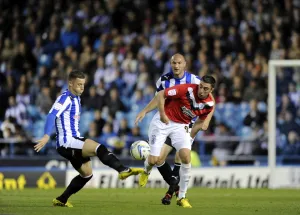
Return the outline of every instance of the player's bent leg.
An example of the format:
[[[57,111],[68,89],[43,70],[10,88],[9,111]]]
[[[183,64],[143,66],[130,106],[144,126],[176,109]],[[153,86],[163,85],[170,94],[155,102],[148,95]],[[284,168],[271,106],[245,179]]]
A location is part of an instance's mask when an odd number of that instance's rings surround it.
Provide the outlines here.
[[[171,183],[174,187],[174,191],[177,198],[178,196],[179,190],[179,186],[178,186],[180,179],[180,175],[179,173],[181,165],[181,161],[178,150],[175,155],[175,160],[174,167],[172,171],[172,175],[170,181],[170,185]]]
[[[178,150],[175,155],[175,160],[174,167],[172,173],[172,177],[170,177],[175,179],[176,182],[177,180],[179,183],[179,172],[181,165],[181,161]]]
[[[147,158],[144,163],[144,169],[143,173],[141,173],[139,180],[139,184],[142,188],[143,187],[147,184],[148,180],[148,178],[154,165],[156,164],[159,158],[158,156],[154,156],[150,154]]]
[[[170,166],[166,161],[166,159],[168,155],[172,150],[173,148],[170,146],[166,144],[164,144],[161,150],[159,158],[157,162],[157,168],[160,173],[164,179],[168,184],[170,184],[170,180],[172,173],[171,167]]]
[[[149,126],[149,130],[148,134],[149,140],[150,150],[150,154],[146,159],[144,163],[144,172],[139,179],[139,185],[143,187],[147,184],[148,178],[151,171],[154,165],[158,162],[160,154],[161,154],[161,150],[165,142],[168,135],[168,130],[166,125],[162,125],[162,123],[160,119],[158,112],[153,118]]]
[[[168,144],[171,144],[171,140],[166,139],[168,143],[166,143],[164,144],[161,151],[158,162],[157,163],[157,168],[162,176],[166,182],[170,185],[170,181],[172,174],[172,170],[166,159],[169,153],[172,151],[173,147],[172,147]],[[173,188],[173,186],[170,186],[167,192],[163,198],[161,200],[162,204],[166,205],[170,205],[173,193],[174,193]]]
[[[80,174],[73,178],[72,180],[66,189],[63,193],[63,194],[58,197],[52,201],[53,205],[54,206],[69,207],[73,207],[73,206],[68,200],[70,196],[76,193],[84,187],[87,182],[93,177],[91,163],[90,161],[87,162],[83,163],[80,168],[77,169],[77,170]]]
[[[166,144],[163,144],[163,148],[162,146],[159,157],[157,162],[157,166],[158,165],[164,164],[163,163],[166,159],[170,152],[172,151],[173,147],[170,146]]]
[[[132,175],[137,175],[143,172],[143,168],[131,168],[125,167],[115,155],[111,152],[102,144],[100,144],[90,139],[86,139],[83,147],[82,152],[83,156],[97,156],[102,163],[114,169],[119,172],[119,177],[122,181],[123,180]]]
[[[82,148],[82,156],[87,157],[92,157],[97,156],[97,149],[99,145],[100,144],[90,139],[86,139]]]

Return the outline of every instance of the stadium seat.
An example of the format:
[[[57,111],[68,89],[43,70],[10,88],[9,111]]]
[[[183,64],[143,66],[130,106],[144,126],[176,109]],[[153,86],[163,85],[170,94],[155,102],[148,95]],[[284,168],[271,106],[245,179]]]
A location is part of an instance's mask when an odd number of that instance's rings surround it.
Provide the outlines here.
[[[134,126],[135,117],[137,116],[138,112],[139,111],[130,111],[130,112],[126,114],[126,115],[128,122],[128,126],[131,128],[135,127]]]
[[[94,120],[94,111],[87,111],[83,113],[82,114],[80,120],[79,129],[81,133],[82,134],[86,133],[88,131],[90,123]]]
[[[41,114],[37,107],[38,106],[32,105],[28,105],[27,108],[27,112],[30,118],[34,121],[40,119],[41,119]]]
[[[118,111],[117,110],[116,115],[115,117],[118,122],[119,122],[126,117],[124,112]]]
[[[253,133],[252,129],[250,128],[252,127],[245,126],[241,128],[240,132],[240,136],[246,138],[251,137]]]
[[[44,131],[45,121],[43,120],[39,120],[33,123],[33,137],[38,138],[39,138],[43,137],[44,133]]]
[[[250,111],[250,108],[249,103],[245,102],[242,102],[240,105],[240,107],[242,111],[246,111],[246,112]]]
[[[42,54],[39,58],[38,60],[39,66],[43,66],[50,67],[52,63],[52,60],[50,56],[45,54]]]
[[[262,112],[267,112],[267,104],[264,102],[259,102],[258,105],[258,110]]]

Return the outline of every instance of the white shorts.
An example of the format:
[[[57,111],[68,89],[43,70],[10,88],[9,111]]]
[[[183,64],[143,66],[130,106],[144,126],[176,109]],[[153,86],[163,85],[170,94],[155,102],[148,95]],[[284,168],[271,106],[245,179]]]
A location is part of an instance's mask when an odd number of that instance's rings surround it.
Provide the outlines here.
[[[190,133],[189,124],[183,124],[174,122],[170,120],[169,124],[168,125],[160,121],[160,117],[159,113],[156,113],[153,118],[150,124],[148,133],[149,139],[150,148],[151,148],[150,154],[153,156],[159,156],[162,147],[165,142],[168,136],[171,140],[172,146],[178,151],[183,148],[191,149],[191,140]]]
[[[63,147],[67,148],[82,149],[86,138],[82,137],[75,137],[69,136],[63,137],[65,136],[60,136],[58,137],[57,138],[57,147],[63,146]]]

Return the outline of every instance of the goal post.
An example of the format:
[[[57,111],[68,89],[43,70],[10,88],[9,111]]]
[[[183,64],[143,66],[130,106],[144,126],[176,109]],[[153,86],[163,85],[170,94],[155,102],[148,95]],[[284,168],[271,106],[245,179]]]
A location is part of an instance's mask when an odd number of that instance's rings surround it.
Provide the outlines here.
[[[276,85],[276,68],[279,67],[300,67],[300,60],[270,60],[268,63],[268,67],[269,72],[268,79],[268,125],[269,129],[268,133],[268,166],[270,171],[269,186],[271,188],[275,188],[274,185],[275,176],[276,160],[276,87],[280,87]]]

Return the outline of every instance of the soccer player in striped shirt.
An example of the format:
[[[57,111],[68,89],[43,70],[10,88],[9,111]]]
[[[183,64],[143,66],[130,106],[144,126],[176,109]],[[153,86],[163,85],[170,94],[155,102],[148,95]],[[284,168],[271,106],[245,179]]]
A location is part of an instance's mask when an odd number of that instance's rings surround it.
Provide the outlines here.
[[[119,174],[119,177],[122,181],[131,175],[137,175],[143,172],[143,168],[129,168],[124,166],[114,154],[109,151],[104,145],[87,138],[81,137],[79,130],[79,123],[81,110],[80,95],[84,92],[85,78],[85,74],[80,71],[72,71],[69,75],[68,86],[68,90],[62,93],[62,95],[57,98],[47,116],[44,135],[37,143],[34,147],[38,153],[46,144],[49,140],[54,125],[56,129],[56,149],[59,154],[70,161],[72,165],[80,174],[74,177],[64,192],[58,197],[53,200],[53,206],[74,207],[68,201],[69,197],[85,187],[83,186],[93,177],[90,157],[97,156],[102,163],[116,170]]]
[[[166,182],[170,185],[168,191],[162,199],[162,204],[169,205],[174,191],[177,197],[179,188],[178,186],[179,182],[179,170],[181,166],[181,161],[177,151],[175,157],[175,162],[173,170],[171,168],[169,164],[165,161],[167,156],[173,149],[171,141],[169,137],[168,137],[162,149],[157,163],[157,167]],[[156,93],[167,88],[182,84],[200,84],[200,79],[198,76],[189,73],[185,70],[186,66],[186,62],[183,55],[177,53],[171,57],[170,63],[173,71],[161,76],[156,83],[157,91]],[[136,117],[135,122],[137,124],[144,118],[147,113],[157,108],[157,102],[154,97],[149,103]],[[209,114],[205,120],[202,125],[202,130],[206,130],[212,117],[214,110]],[[191,121],[190,128],[191,129],[195,120],[195,119]]]

